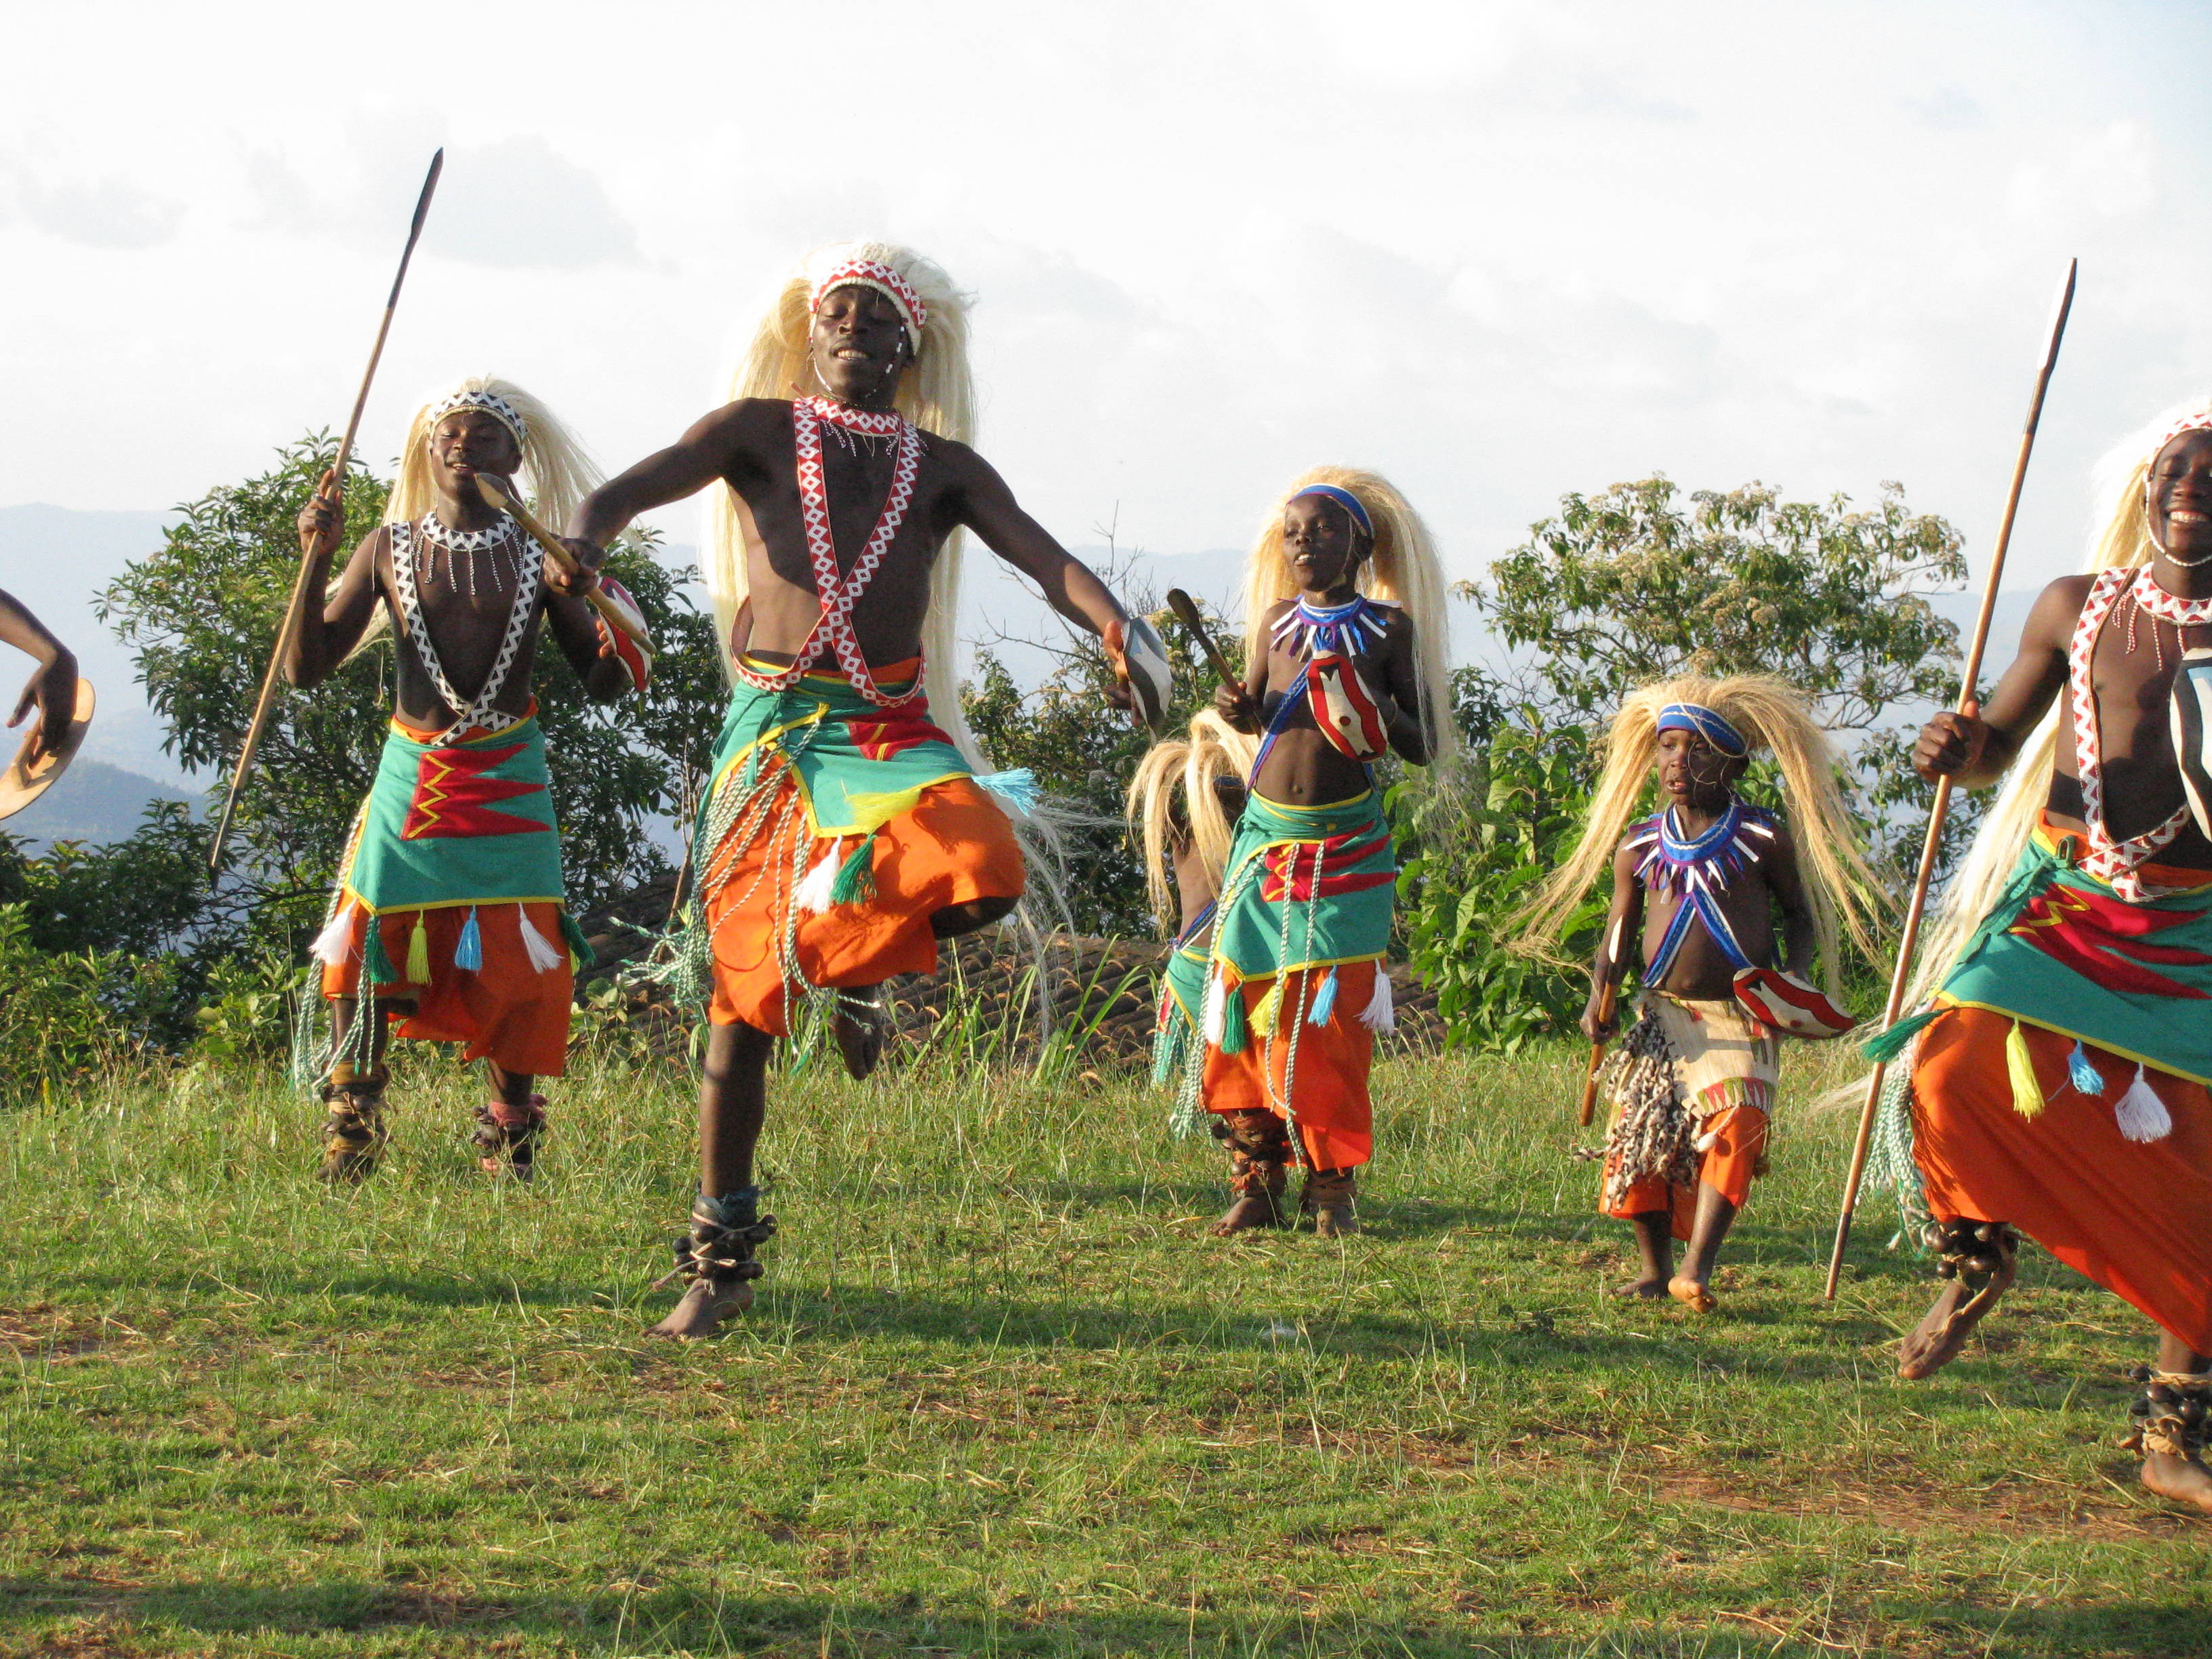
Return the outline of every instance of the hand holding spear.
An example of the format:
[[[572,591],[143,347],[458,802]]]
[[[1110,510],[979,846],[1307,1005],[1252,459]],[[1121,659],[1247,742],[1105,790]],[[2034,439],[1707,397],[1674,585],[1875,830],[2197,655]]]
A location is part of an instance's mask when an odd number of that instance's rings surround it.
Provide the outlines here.
[[[1977,713],[1976,687],[2015,518],[2046,392],[2060,348],[2075,293],[2078,260],[2069,260],[2036,379],[1964,669],[1957,712],[1969,716]],[[1882,1020],[1884,1030],[1894,1025],[1901,1014],[1953,787],[1953,780],[1948,774],[1938,780],[1923,848],[1901,936]],[[1877,1061],[1869,1079],[1826,1277],[1824,1297],[1832,1302],[1837,1295],[1843,1258],[1864,1171],[1888,1063]]]
[[[223,848],[245,781],[268,723],[283,665],[303,620],[306,606],[317,597],[307,592],[315,559],[331,550],[319,536],[302,550],[300,567],[210,846],[209,864],[211,872],[222,870]],[[403,286],[442,167],[442,147],[434,155],[415,208],[408,235],[360,387],[332,465],[317,494],[335,507],[344,482],[348,464]]]
[[[1619,952],[1624,917],[1616,918],[1609,933],[1600,969],[1604,975],[1597,1007],[1597,1024],[1601,1029],[1613,1021],[1617,1007],[1618,980],[1620,970]],[[1577,1125],[1587,1128],[1594,1120],[1601,1074],[1608,1039],[1594,1039],[1578,1110]]]

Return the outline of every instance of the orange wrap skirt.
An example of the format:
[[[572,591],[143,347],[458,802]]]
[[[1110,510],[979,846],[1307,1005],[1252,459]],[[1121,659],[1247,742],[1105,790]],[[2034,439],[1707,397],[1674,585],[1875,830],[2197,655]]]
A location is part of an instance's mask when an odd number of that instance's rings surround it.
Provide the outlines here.
[[[1285,975],[1274,1037],[1263,1039],[1257,1033],[1235,1054],[1209,1045],[1203,1075],[1203,1103],[1208,1111],[1266,1110],[1287,1117],[1280,1103],[1293,1087],[1296,1123],[1304,1140],[1303,1153],[1316,1169],[1346,1169],[1371,1160],[1373,1147],[1371,1101],[1369,1086],[1376,1036],[1354,1012],[1369,1004],[1382,963],[1371,961],[1338,965],[1339,988],[1334,1012],[1326,1024],[1316,1026],[1306,1017],[1315,986],[1328,968],[1297,969]],[[1244,981],[1233,993],[1243,1001],[1249,1023],[1274,982],[1272,978]],[[1291,1022],[1297,1020],[1294,1070]]]
[[[872,896],[797,915],[795,968],[808,985],[853,988],[873,986],[897,975],[933,972],[939,958],[932,919],[939,909],[981,899],[1019,899],[1026,888],[1023,857],[1007,814],[977,782],[964,776],[931,785],[913,806],[877,830],[872,849]],[[798,787],[785,769],[760,835],[728,837],[702,872],[700,891],[713,942],[712,1023],[744,1024],[779,1036],[788,1033],[788,988],[781,950],[795,904],[794,866],[803,872],[850,845],[852,839],[813,836]]]
[[[2202,1085],[2146,1067],[2142,1076],[2172,1115],[2171,1134],[2145,1144],[2121,1135],[2112,1103],[2133,1080],[2136,1063],[2085,1043],[2084,1051],[2106,1086],[2099,1099],[2072,1087],[2067,1064],[2074,1040],[2021,1021],[2020,1025],[2045,1104],[2032,1119],[2015,1111],[2004,1048],[2014,1020],[1992,1011],[1954,1006],[1942,1011],[1921,1035],[1912,1079],[1917,1157],[1931,1212],[1941,1219],[2011,1223],[2070,1267],[2130,1303],[2198,1354],[2212,1354],[2212,1098]]]
[[[477,907],[483,965],[473,971],[454,966],[454,951],[471,907],[459,905],[386,915],[378,923],[386,953],[404,975],[417,918],[428,934],[428,983],[384,983],[375,988],[379,999],[412,1000],[415,1009],[397,1028],[403,1038],[462,1043],[466,1060],[487,1058],[507,1072],[554,1077],[563,1073],[574,981],[557,903],[488,903]],[[324,963],[321,990],[327,999],[353,998],[358,994],[368,915],[355,906],[343,962]],[[532,927],[560,954],[560,967],[542,971],[532,966],[521,938],[517,909],[526,910]]]

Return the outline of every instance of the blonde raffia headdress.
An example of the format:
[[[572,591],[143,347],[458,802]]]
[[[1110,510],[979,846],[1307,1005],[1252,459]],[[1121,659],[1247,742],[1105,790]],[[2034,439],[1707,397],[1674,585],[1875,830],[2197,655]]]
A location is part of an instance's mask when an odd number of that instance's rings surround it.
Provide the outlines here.
[[[1258,752],[1258,739],[1230,726],[1212,709],[1204,709],[1191,720],[1187,738],[1169,738],[1153,745],[1140,760],[1127,790],[1126,809],[1130,823],[1139,833],[1151,907],[1165,936],[1173,937],[1178,930],[1178,903],[1168,868],[1176,846],[1194,844],[1213,886],[1218,890],[1228,860],[1234,829],[1215,786],[1224,778],[1244,781]]]
[[[787,399],[806,395],[811,379],[809,342],[815,308],[831,289],[854,282],[886,292],[908,318],[915,359],[901,377],[895,406],[922,432],[965,444],[972,441],[975,398],[969,359],[968,299],[939,265],[911,250],[887,243],[866,241],[836,244],[808,254],[779,287],[729,385],[729,401],[754,398]],[[922,631],[925,685],[933,720],[949,733],[972,765],[982,761],[959,703],[957,624],[962,538],[947,538],[932,574],[930,607]],[[726,485],[708,489],[704,571],[720,639],[726,644],[733,622],[749,592],[739,505]]]
[[[428,442],[440,420],[462,408],[482,409],[497,419],[515,439],[522,457],[518,484],[539,518],[563,532],[576,505],[600,480],[597,469],[571,434],[544,404],[514,383],[486,374],[470,375],[427,400],[412,417],[402,450],[398,473],[384,515],[388,523],[419,520],[435,504]]]
[[[1380,473],[1358,469],[1323,465],[1304,474],[1279,499],[1262,528],[1246,565],[1244,621],[1249,662],[1263,660],[1270,647],[1266,615],[1272,605],[1297,594],[1297,585],[1284,554],[1284,511],[1299,495],[1352,495],[1371,526],[1371,550],[1358,575],[1360,590],[1403,609],[1413,622],[1421,720],[1433,743],[1433,761],[1443,762],[1457,756],[1461,744],[1452,710],[1446,639],[1448,590],[1438,554],[1428,528],[1404,496]]]
[[[2047,801],[2056,763],[2057,735],[2064,699],[2062,696],[2025,742],[1961,863],[1945,887],[1941,908],[1922,939],[1905,1008],[1917,1008],[1933,995],[1984,915],[1993,908]],[[2087,568],[2089,574],[2150,564],[2156,555],[2146,510],[2151,467],[2167,444],[2191,429],[2212,429],[2212,395],[2204,393],[2165,413],[2107,452],[2093,473],[2093,494],[2102,507],[2094,526]]]
[[[1863,949],[1875,946],[1869,922],[1881,904],[1881,881],[1866,860],[1844,806],[1830,747],[1801,693],[1778,678],[1759,675],[1714,679],[1691,676],[1638,688],[1622,702],[1603,741],[1605,768],[1591,800],[1582,840],[1567,862],[1548,878],[1515,921],[1521,948],[1540,952],[1551,943],[1592,885],[1610,865],[1652,779],[1662,721],[1702,730],[1701,714],[1718,716],[1750,751],[1764,747],[1773,753],[1781,774],[1784,814],[1796,847],[1812,906],[1824,977],[1831,994],[1839,994],[1838,946],[1838,922]],[[1697,711],[1685,719],[1676,709]]]

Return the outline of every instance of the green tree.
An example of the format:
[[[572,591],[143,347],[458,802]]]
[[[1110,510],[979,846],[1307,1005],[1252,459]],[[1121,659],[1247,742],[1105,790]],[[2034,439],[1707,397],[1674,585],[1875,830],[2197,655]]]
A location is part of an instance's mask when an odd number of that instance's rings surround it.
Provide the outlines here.
[[[132,564],[101,596],[100,614],[134,652],[149,702],[169,731],[164,747],[186,766],[227,775],[244,735],[299,560],[295,517],[335,451],[326,434],[283,448],[272,470],[188,503],[161,551]],[[710,626],[680,590],[684,575],[666,573],[640,539],[611,553],[608,567],[635,595],[660,647],[654,689],[642,702],[589,706],[558,649],[545,641],[535,665],[573,903],[581,909],[665,870],[665,859],[641,831],[646,813],[681,811],[683,776],[710,744],[720,701]],[[378,637],[311,694],[281,690],[232,829],[236,843],[231,870],[201,919],[238,951],[292,953],[319,921],[354,815],[372,780],[392,705],[392,640]],[[388,487],[356,459],[345,489],[348,547],[380,521]]]

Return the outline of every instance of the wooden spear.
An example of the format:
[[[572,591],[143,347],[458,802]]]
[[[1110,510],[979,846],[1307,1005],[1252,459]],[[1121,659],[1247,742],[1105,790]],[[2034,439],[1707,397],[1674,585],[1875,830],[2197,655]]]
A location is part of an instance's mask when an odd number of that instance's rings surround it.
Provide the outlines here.
[[[310,597],[307,589],[313,550],[313,543],[303,551],[293,591],[234,772],[211,844],[209,863],[211,872],[221,872],[224,846],[242,787],[268,721],[284,659],[298,632]],[[342,492],[349,460],[404,283],[442,168],[443,148],[434,153],[416,203],[402,257],[376,333],[374,343],[330,475]]]
[[[2008,545],[2046,392],[2060,348],[2075,294],[2078,260],[2070,260],[2060,289],[2033,389],[1964,669],[1957,712],[1970,715],[1978,713],[1976,688]],[[1884,1031],[1895,1024],[1901,1013],[1954,783],[1948,775],[1938,780],[1926,836],[1891,979],[1882,1024]],[[1887,1064],[1877,1061],[1868,1081],[1826,1281],[1824,1297],[1832,1302],[1837,1294],[1844,1255],[1863,1179]]]

